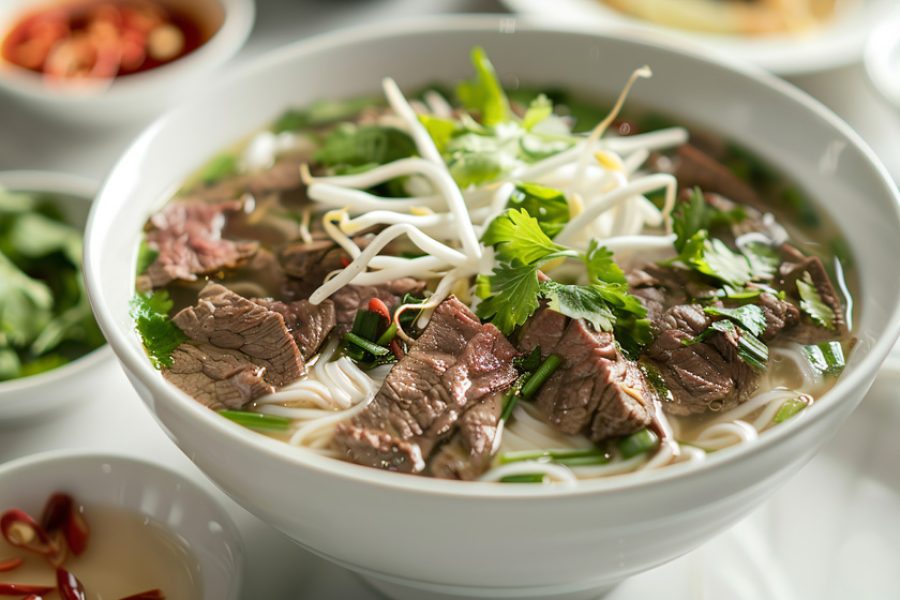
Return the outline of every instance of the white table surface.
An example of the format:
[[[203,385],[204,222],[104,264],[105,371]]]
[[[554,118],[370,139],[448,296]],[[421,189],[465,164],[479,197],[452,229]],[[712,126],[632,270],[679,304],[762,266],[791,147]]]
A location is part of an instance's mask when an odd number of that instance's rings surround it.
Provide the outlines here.
[[[878,533],[881,521],[851,521],[844,508],[874,501],[882,518],[892,519],[893,531],[900,532],[900,476],[886,465],[873,464],[859,447],[861,440],[869,451],[877,444],[889,445],[900,419],[900,409],[894,406],[897,378],[889,374],[828,450],[763,507],[731,531],[684,558],[627,582],[609,597],[618,600],[642,598],[666,585],[671,598],[719,598],[725,589],[731,597],[748,599],[847,598],[900,598],[900,542]],[[85,391],[82,404],[54,417],[0,431],[0,463],[40,451],[64,448],[100,450],[149,457],[179,470],[215,489],[160,430],[117,366],[111,360],[103,389]],[[33,169],[64,171],[101,179],[144,123],[103,130],[51,123],[22,105],[0,95],[0,170]],[[267,599],[378,597],[354,576],[304,551],[217,492],[229,508],[245,538],[247,565],[243,598]],[[270,49],[322,31],[410,14],[462,12],[503,12],[496,0],[258,0],[258,21],[249,42],[235,62],[241,63]],[[900,180],[900,116],[874,94],[860,65],[791,79],[845,118],[873,147],[896,179]],[[790,514],[793,506],[817,506],[817,510],[797,510],[798,528],[780,527],[776,520]],[[734,569],[742,586],[723,582],[722,570]],[[790,531],[816,532],[819,545]],[[876,564],[861,565],[858,556],[882,557]],[[771,531],[781,532],[776,553],[765,544],[773,544]],[[844,491],[837,502],[829,492],[839,488]],[[851,554],[849,562],[839,562],[843,552]],[[847,563],[865,570],[848,570]],[[825,522],[811,522],[815,515]],[[847,532],[859,532],[860,540]]]

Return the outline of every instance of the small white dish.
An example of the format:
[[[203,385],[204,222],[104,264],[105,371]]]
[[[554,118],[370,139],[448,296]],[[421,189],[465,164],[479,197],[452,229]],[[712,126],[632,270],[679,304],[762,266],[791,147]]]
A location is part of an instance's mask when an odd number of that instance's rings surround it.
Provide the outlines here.
[[[238,530],[224,509],[207,492],[174,471],[132,457],[87,453],[74,454],[69,451],[57,451],[35,455],[0,465],[0,512],[15,507],[33,514],[40,511],[49,496],[59,491],[69,494],[88,508],[92,506],[120,508],[147,517],[176,535],[191,552],[199,567],[198,571],[205,600],[235,600],[239,598],[243,573],[243,548]],[[166,582],[160,582],[160,588],[164,590]]]
[[[55,410],[84,398],[86,386],[72,386],[74,378],[84,384],[102,385],[103,365],[109,364],[112,352],[106,344],[95,350],[63,366],[37,375],[0,382],[0,425],[29,418]],[[69,222],[83,231],[91,204],[98,187],[96,182],[76,176],[58,173],[31,171],[0,172],[0,187],[15,191],[42,192],[65,195],[70,202],[56,204]]]
[[[255,1],[249,0],[164,0],[164,4],[188,6],[193,13],[209,15],[218,27],[209,40],[192,53],[168,64],[143,72],[116,79],[106,88],[72,89],[47,87],[40,75],[0,60],[0,89],[23,100],[30,108],[35,108],[57,120],[64,121],[114,125],[125,121],[149,117],[171,105],[197,88],[210,73],[234,56],[247,40],[255,19]],[[7,0],[0,5],[0,36],[5,35],[25,9],[34,8],[35,0]]]
[[[865,54],[865,65],[867,73],[874,86],[895,108],[900,109],[900,9],[892,17],[884,22],[872,33],[867,44]]]
[[[709,34],[678,29],[652,24],[623,14],[597,0],[502,0],[509,9],[520,14],[588,25],[627,27],[658,39],[661,35],[689,44],[699,44],[716,53],[747,61],[780,75],[796,75],[821,71],[853,63],[860,59],[868,35],[897,5],[895,0],[859,0],[859,6],[849,8],[845,14],[840,14],[820,29],[806,35],[736,36]]]

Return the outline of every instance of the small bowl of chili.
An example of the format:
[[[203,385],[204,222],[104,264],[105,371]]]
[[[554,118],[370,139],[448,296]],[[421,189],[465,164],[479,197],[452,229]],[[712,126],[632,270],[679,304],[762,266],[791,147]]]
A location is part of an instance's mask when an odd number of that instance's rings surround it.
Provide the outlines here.
[[[202,82],[204,77],[233,56],[243,45],[252,27],[255,11],[254,0],[38,0],[10,0],[0,10],[0,89],[26,101],[28,105],[63,120],[97,123],[113,123],[150,116],[176,101]]]

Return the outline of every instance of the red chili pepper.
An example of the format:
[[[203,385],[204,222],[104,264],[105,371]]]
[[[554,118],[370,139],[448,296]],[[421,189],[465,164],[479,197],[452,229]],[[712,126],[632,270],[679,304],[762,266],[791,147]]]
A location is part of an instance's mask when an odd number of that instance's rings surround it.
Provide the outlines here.
[[[86,548],[89,535],[89,528],[83,516],[77,508],[75,503],[69,495],[61,493],[56,493],[49,498],[46,504],[42,515],[41,524],[46,532],[51,535],[58,531],[64,535],[66,543],[73,554],[77,556],[83,553]]]
[[[20,548],[46,556],[54,555],[59,549],[46,532],[30,515],[18,509],[12,509],[5,512],[0,519],[0,532],[9,544],[16,548]]]
[[[7,559],[0,562],[0,572],[7,572],[12,571],[16,569],[24,563],[23,559],[16,557],[15,558]]]
[[[53,590],[53,587],[34,585],[7,583],[0,583],[0,596],[8,596],[21,597],[29,595],[37,595],[41,596]]]
[[[351,264],[351,260],[347,257],[346,256],[342,256],[341,255],[340,260],[341,265],[345,268],[349,266]]]
[[[143,592],[120,599],[121,600],[165,600],[165,596],[162,591],[158,589],[154,589]]]
[[[86,592],[82,584],[75,575],[62,568],[57,568],[57,586],[62,600],[86,600],[87,596]]]
[[[391,314],[386,304],[380,299],[376,297],[369,300],[368,305],[368,310],[379,315],[389,324],[391,320]]]
[[[404,357],[404,353],[399,339],[395,337],[390,343],[389,347],[392,352],[397,359],[400,360]]]

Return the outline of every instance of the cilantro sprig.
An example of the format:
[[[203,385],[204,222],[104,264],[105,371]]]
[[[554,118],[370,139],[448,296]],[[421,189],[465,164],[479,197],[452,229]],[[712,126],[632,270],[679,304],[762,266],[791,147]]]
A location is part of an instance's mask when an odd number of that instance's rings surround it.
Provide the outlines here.
[[[187,339],[185,335],[172,321],[169,316],[173,303],[166,290],[158,290],[151,294],[139,293],[135,295],[131,302],[131,315],[135,322],[137,331],[141,336],[155,368],[170,367],[172,363],[172,352]]]
[[[541,228],[539,221],[523,209],[509,209],[490,223],[483,237],[483,242],[494,247],[498,263],[491,274],[480,282],[484,298],[476,310],[482,319],[490,320],[507,335],[523,323],[539,308],[541,298],[554,310],[574,319],[584,319],[600,331],[615,332],[618,341],[626,350],[636,352],[650,341],[650,327],[645,308],[638,299],[630,294],[622,271],[615,263],[609,250],[593,241],[585,252],[567,248],[552,241]],[[577,259],[584,263],[588,281],[585,285],[566,284],[538,277],[542,265],[560,259]]]
[[[824,302],[815,285],[809,272],[805,271],[801,277],[796,280],[796,284],[800,299],[800,308],[818,325],[827,329],[835,330],[835,312],[829,305]]]

